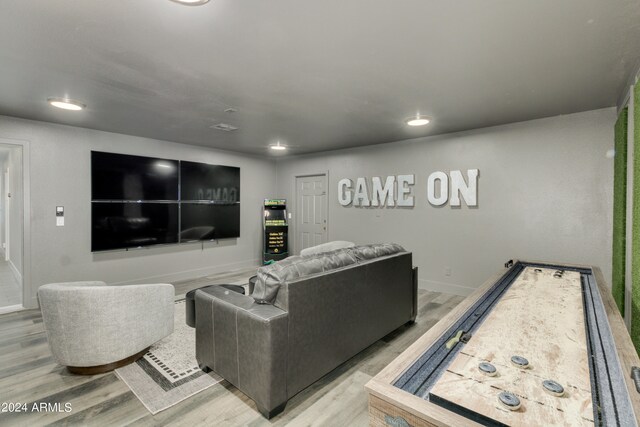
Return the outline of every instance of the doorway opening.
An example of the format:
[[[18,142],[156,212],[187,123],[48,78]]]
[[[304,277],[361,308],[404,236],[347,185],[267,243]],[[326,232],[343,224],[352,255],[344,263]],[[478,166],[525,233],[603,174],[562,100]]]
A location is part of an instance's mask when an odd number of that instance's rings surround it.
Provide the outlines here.
[[[296,200],[295,241],[295,249],[298,253],[303,249],[321,244],[327,242],[328,238],[327,227],[327,174],[318,174],[316,175],[296,176],[295,190]]]
[[[24,206],[23,163],[23,145],[0,143],[0,313],[18,310],[23,308],[23,286],[24,266],[23,257],[24,237],[23,233],[24,227]]]

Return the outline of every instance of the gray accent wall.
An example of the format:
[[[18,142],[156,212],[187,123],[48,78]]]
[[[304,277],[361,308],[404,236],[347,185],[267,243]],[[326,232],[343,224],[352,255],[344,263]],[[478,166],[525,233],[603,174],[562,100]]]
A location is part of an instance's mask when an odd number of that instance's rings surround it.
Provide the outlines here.
[[[81,280],[103,280],[115,284],[170,282],[259,264],[262,243],[260,210],[264,197],[287,197],[294,224],[296,215],[294,184],[296,176],[328,172],[328,240],[350,240],[360,244],[389,241],[399,243],[414,253],[414,264],[420,268],[420,287],[466,295],[496,272],[508,258],[592,264],[601,267],[608,281],[611,274],[612,203],[613,161],[605,155],[613,146],[614,108],[599,110],[459,133],[345,150],[271,160],[268,156],[258,157],[163,141],[0,116],[0,138],[28,141],[30,149],[31,239],[30,244],[31,282],[25,304],[34,307],[37,287],[49,282]],[[214,243],[177,245],[136,250],[92,254],[90,250],[90,150],[98,150],[237,166],[241,168],[241,238]],[[416,204],[414,208],[392,207],[361,208],[339,206],[336,187],[339,179],[394,175],[416,174],[413,192]],[[479,168],[478,208],[433,207],[427,203],[426,184],[430,172]],[[65,206],[65,227],[55,227],[55,206]],[[289,241],[296,251],[293,225]]]
[[[614,107],[599,110],[433,137],[422,138],[387,144],[281,159],[277,163],[277,197],[289,199],[289,209],[295,222],[297,211],[294,186],[296,176],[327,172],[329,176],[328,207],[328,240],[347,240],[362,244],[374,242],[396,242],[413,252],[413,263],[419,267],[420,288],[466,295],[498,271],[506,261],[512,258],[596,265],[602,269],[606,279],[610,281],[611,269],[613,160],[605,155],[613,146],[613,127],[616,116]],[[416,183],[413,188],[415,207],[343,207],[338,204],[337,186],[339,179],[394,175],[415,173]],[[478,208],[435,206],[428,205],[426,193],[428,175],[435,171],[475,169],[480,169],[478,185]],[[299,251],[295,246],[295,225],[289,237],[295,253]]]
[[[32,278],[30,297],[24,303],[29,306],[35,306],[37,287],[50,282],[85,280],[102,280],[112,284],[155,283],[198,277],[217,272],[258,265],[261,257],[261,207],[264,198],[273,197],[275,190],[275,163],[270,159],[163,141],[40,122],[0,116],[0,138],[28,141],[30,146],[31,228],[31,252]],[[198,243],[91,254],[90,201],[91,197],[90,150],[160,157],[241,167],[241,238],[221,240],[217,243]],[[60,205],[65,207],[65,227],[55,227],[55,208]]]

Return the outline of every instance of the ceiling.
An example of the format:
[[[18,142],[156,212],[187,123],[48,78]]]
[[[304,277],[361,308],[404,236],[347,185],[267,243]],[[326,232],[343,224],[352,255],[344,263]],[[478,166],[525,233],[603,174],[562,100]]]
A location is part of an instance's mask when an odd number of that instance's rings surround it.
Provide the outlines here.
[[[298,146],[289,153],[305,153],[395,141],[613,106],[640,57],[640,3],[636,0],[538,0],[534,1],[492,0],[427,1],[423,0],[214,0],[203,6],[183,6],[167,0],[2,0],[0,7],[0,114],[250,153],[267,154],[266,146],[277,141]],[[67,96],[87,103],[87,110],[76,112],[53,109],[45,101],[52,96]],[[408,128],[403,120],[417,112],[433,117],[433,123],[423,128]],[[229,133],[209,127],[222,121],[240,129]]]

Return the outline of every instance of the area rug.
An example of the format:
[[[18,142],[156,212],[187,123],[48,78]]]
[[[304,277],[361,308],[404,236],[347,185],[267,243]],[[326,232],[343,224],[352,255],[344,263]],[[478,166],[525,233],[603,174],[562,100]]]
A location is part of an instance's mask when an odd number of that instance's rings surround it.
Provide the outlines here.
[[[152,346],[146,354],[136,362],[116,370],[116,374],[132,391],[149,411],[154,414],[166,409],[220,382],[222,379],[213,373],[207,374],[198,368],[195,353],[195,329],[186,325],[185,320],[185,299],[175,302],[174,333]]]

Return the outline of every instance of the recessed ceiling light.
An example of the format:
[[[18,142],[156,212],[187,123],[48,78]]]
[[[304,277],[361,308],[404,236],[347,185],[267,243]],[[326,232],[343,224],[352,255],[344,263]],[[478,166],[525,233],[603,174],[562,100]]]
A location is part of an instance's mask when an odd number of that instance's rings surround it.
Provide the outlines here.
[[[268,147],[272,150],[280,151],[288,149],[287,148],[287,146],[283,145],[282,146],[279,140],[276,144],[272,144]]]
[[[220,123],[210,126],[210,128],[211,128],[228,132],[230,132],[238,130],[238,127],[225,123]]]
[[[55,107],[63,109],[76,111],[83,110],[86,106],[86,105],[76,100],[65,98],[55,97],[51,97],[47,99],[49,104]]]
[[[426,125],[430,123],[431,119],[425,116],[422,116],[418,114],[416,116],[412,117],[409,118],[405,120],[405,123],[410,126],[422,126]]]
[[[171,0],[173,1],[180,4],[192,6],[202,5],[207,3],[210,1],[208,0]]]

